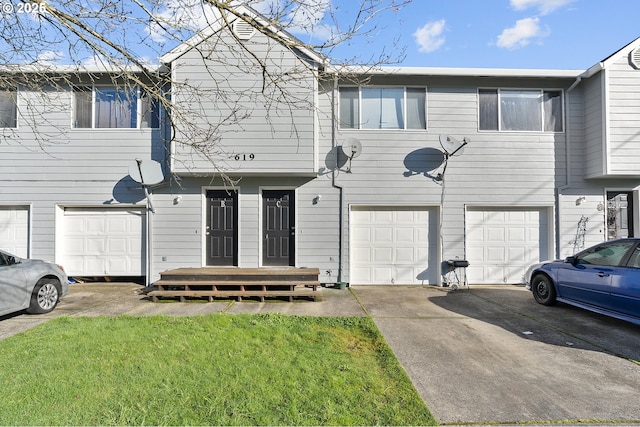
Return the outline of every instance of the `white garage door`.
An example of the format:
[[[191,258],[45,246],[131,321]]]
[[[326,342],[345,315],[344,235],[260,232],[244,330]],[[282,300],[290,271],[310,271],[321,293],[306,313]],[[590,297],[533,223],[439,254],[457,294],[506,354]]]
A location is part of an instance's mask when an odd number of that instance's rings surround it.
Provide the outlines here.
[[[65,208],[63,224],[63,256],[61,262],[69,276],[141,276],[145,275],[144,227],[145,221],[144,211],[140,209],[118,208]]]
[[[417,207],[365,207],[352,209],[350,219],[351,271],[350,284],[436,284],[437,276],[435,261],[436,222],[433,208]]]
[[[520,283],[523,274],[528,266],[541,260],[549,259],[549,239],[548,210],[544,208],[526,208],[520,209],[510,208],[496,208],[494,209],[471,209],[467,211],[466,225],[467,255],[470,265],[467,269],[467,276],[470,283],[487,284]]]
[[[28,257],[29,211],[27,207],[0,207],[0,248],[13,254],[24,258]]]

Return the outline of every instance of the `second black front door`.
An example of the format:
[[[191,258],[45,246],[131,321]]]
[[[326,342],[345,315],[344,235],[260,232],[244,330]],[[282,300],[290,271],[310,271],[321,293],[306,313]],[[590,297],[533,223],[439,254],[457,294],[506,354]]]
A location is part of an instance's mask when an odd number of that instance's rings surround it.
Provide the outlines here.
[[[206,192],[207,200],[207,220],[205,233],[206,235],[206,265],[215,266],[236,266],[238,263],[238,246],[237,225],[238,221],[237,206],[237,193],[233,191],[219,190],[210,190]]]
[[[263,266],[293,266],[295,263],[295,256],[294,191],[290,190],[265,190],[263,193]]]

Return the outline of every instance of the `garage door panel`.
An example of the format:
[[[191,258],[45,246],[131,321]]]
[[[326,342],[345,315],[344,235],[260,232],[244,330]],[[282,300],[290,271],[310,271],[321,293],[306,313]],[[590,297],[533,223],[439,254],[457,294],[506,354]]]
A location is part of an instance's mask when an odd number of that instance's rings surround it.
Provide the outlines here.
[[[372,271],[368,268],[364,268],[354,267],[352,269],[352,274],[353,276],[358,278],[359,282],[357,283],[362,283],[364,284],[373,282],[373,278],[371,276]]]
[[[531,251],[521,247],[509,247],[508,250],[508,255],[507,260],[514,263],[521,264],[527,262],[530,256]]]
[[[510,227],[508,230],[508,240],[512,242],[516,241],[525,242],[526,240],[526,236],[527,232],[526,228],[522,227]]]
[[[384,283],[391,284],[393,279],[392,269],[389,267],[373,267],[373,281],[376,283]]]
[[[382,211],[374,211],[372,212],[373,220],[373,224],[380,224],[384,225],[388,224],[393,221],[393,213],[390,211],[380,210]]]
[[[90,218],[77,218],[78,221],[85,221],[85,234],[96,236],[100,235],[104,235],[106,231],[106,225],[104,219],[100,218]]]
[[[379,242],[382,243],[393,242],[393,229],[386,227],[381,227],[373,229],[373,241],[377,243]]]
[[[396,275],[395,282],[400,283],[410,283],[415,281],[416,272],[415,268],[411,267],[398,267],[396,270]]]
[[[394,257],[397,261],[397,264],[413,264],[417,261],[415,258],[415,250],[412,246],[408,248],[396,248]]]
[[[374,256],[373,257],[373,262],[376,263],[383,263],[385,264],[391,261],[393,258],[392,253],[393,255],[393,249],[389,247],[385,248],[374,248],[373,251]]]
[[[357,228],[355,230],[354,228],[352,235],[352,239],[356,242],[371,242],[371,234],[369,229]]]
[[[433,208],[395,207],[372,207],[352,209],[350,220],[351,236],[351,274],[350,281],[354,284],[420,284],[437,282],[436,273],[437,269],[430,265],[436,257],[431,255],[435,246],[428,241],[435,238],[430,219],[435,217],[432,213]],[[369,241],[361,237],[368,234],[374,237]],[[372,257],[368,259],[363,254],[371,250]]]
[[[372,250],[368,248],[357,248],[352,251],[352,257],[354,261],[356,264],[365,263],[370,263],[372,260],[372,255],[371,257]]]
[[[395,242],[399,242],[416,243],[416,232],[414,228],[406,227],[408,228],[403,227],[396,229],[395,238]]]
[[[486,235],[485,240],[491,242],[504,242],[505,238],[505,229],[501,227],[488,227],[486,228],[485,237]]]
[[[468,280],[472,283],[519,283],[524,272],[529,265],[547,257],[548,245],[547,208],[475,208],[467,210],[467,237],[466,241],[467,255],[470,265],[467,269]]]
[[[69,275],[86,276],[140,276],[145,274],[144,231],[144,215],[141,209],[107,208],[68,208],[64,210],[62,255],[62,262]]]
[[[27,207],[15,206],[5,206],[0,208],[0,248],[20,257],[28,258],[29,236],[29,210]]]

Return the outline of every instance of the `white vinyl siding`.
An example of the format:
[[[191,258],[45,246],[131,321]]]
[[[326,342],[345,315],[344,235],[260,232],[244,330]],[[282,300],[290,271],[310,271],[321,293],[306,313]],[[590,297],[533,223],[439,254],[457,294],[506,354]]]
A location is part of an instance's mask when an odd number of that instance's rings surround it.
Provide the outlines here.
[[[608,140],[605,144],[606,154],[606,172],[608,176],[621,175],[639,176],[640,172],[640,138],[638,138],[638,130],[640,126],[640,105],[638,101],[640,94],[640,70],[636,69],[629,64],[626,54],[609,67],[605,74],[607,81],[606,87],[607,91],[607,136]]]
[[[345,129],[426,129],[426,88],[386,87],[366,87],[362,88],[346,87],[339,88],[340,100],[339,112],[340,116],[340,128]]]

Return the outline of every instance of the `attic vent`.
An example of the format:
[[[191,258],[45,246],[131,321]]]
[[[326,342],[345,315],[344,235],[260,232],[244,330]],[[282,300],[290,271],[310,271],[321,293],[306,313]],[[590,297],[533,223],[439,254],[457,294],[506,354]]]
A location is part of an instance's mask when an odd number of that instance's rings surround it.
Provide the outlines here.
[[[640,69],[640,48],[638,48],[633,50],[630,54],[630,58],[629,58],[631,65],[633,65],[636,69]]]
[[[242,40],[249,40],[255,33],[255,28],[250,24],[242,20],[238,19],[232,24],[232,28],[237,37]]]

